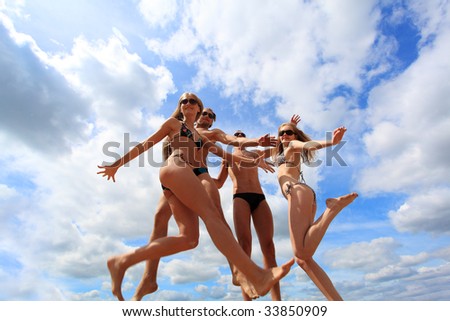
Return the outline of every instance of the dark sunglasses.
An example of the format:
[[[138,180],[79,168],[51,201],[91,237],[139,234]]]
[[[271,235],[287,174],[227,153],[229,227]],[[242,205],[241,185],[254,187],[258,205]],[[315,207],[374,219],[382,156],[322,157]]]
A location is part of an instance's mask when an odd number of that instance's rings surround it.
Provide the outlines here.
[[[211,113],[205,112],[204,113],[203,111],[202,116],[206,116],[206,114],[209,118],[214,120],[215,119],[215,115]]]
[[[235,133],[234,136],[237,137],[244,137],[245,139],[246,135],[244,133],[238,132],[239,133]]]
[[[188,102],[192,105],[198,104],[197,100],[191,98],[189,99],[184,99],[180,101],[180,104],[187,104]]]
[[[280,137],[284,135],[285,134],[289,136],[291,136],[295,134],[295,132],[291,130],[283,130],[278,133],[278,134]]]

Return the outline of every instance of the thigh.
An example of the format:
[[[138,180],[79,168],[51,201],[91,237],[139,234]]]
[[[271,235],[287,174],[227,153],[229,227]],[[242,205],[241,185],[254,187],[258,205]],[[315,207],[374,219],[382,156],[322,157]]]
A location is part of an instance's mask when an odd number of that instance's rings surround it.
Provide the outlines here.
[[[153,229],[151,235],[151,240],[166,236],[167,236],[168,232],[168,228],[170,217],[172,216],[172,212],[168,202],[163,192],[158,204],[158,205],[154,214],[153,221],[154,219],[153,225]]]
[[[255,210],[252,215],[253,221],[258,238],[262,244],[272,241],[273,237],[274,229],[273,218],[271,210],[266,200],[263,200]]]
[[[222,212],[220,194],[219,189],[218,189],[216,184],[208,173],[204,173],[198,176],[198,177],[206,191],[206,192],[214,203],[214,205],[218,208],[220,212]]]
[[[192,168],[188,167],[184,162],[171,160],[168,164],[160,170],[160,180],[163,185],[170,189],[170,192],[166,191],[168,193],[173,193],[176,198],[190,210],[205,219],[205,215],[215,214],[219,215],[217,209],[207,193],[204,187],[196,175],[193,173]]]
[[[173,193],[169,192],[164,192],[167,196],[168,203],[173,214],[175,220],[179,229],[180,235],[189,235],[190,237],[197,238],[199,237],[199,220],[197,215],[191,210],[182,203]]]
[[[251,237],[251,215],[250,208],[247,202],[241,198],[237,197],[233,199],[233,218],[236,235],[238,239],[243,237],[247,238]]]
[[[314,212],[315,207],[314,194],[312,190],[308,186],[302,185],[296,185],[292,187],[289,195],[287,195],[289,206],[288,205],[289,225],[291,240],[298,246],[303,246],[304,244],[305,235],[314,221],[315,211]]]
[[[170,219],[171,215],[172,217],[172,212],[168,202],[164,194],[165,193],[162,193],[154,215],[155,225],[158,223],[159,224],[167,224]]]

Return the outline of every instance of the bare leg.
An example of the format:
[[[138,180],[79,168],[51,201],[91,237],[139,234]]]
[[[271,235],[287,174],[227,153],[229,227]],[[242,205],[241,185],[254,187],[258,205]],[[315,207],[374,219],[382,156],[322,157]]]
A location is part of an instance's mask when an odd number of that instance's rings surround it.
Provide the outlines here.
[[[314,253],[333,219],[339,214],[341,210],[351,203],[358,195],[355,193],[351,193],[337,198],[330,198],[326,200],[327,207],[323,214],[315,221],[309,229],[305,237],[305,245]]]
[[[157,272],[159,264],[159,259],[152,260],[147,260],[143,276],[138,286],[132,299],[138,301],[142,299],[145,295],[150,294],[154,292],[158,289],[157,278]],[[150,239],[149,243],[159,238],[167,236],[169,220],[172,215],[172,211],[163,193],[161,195],[158,206],[154,216],[154,225],[152,233]]]
[[[208,173],[206,173],[198,176],[207,193],[213,202],[216,207],[218,211],[219,215],[218,219],[219,219],[225,224],[227,228],[231,231],[231,229],[228,224],[226,220],[222,209],[219,189],[218,189],[216,184]],[[230,267],[230,271],[232,272],[233,284],[238,285],[237,276],[239,272],[232,264],[227,257],[228,263]]]
[[[159,259],[147,261],[144,273],[140,283],[137,288],[132,300],[141,300],[143,296],[154,292],[158,289],[157,280],[157,271],[159,263]],[[154,226],[152,234],[150,238],[150,242],[161,237],[167,236],[169,218],[172,216],[172,211],[164,195],[162,193],[154,219]],[[220,203],[220,194],[215,183],[213,181],[208,174],[201,174],[199,177],[208,194],[210,195],[217,207],[221,215],[220,219],[222,219],[227,225]],[[229,261],[231,271],[233,270]]]
[[[252,215],[253,219],[253,223],[257,234],[264,260],[264,267],[269,268],[277,266],[275,251],[275,246],[273,240],[273,236],[274,230],[272,213],[268,204],[264,199],[254,211]],[[280,285],[277,282],[271,290],[271,297],[273,301],[281,301]]]
[[[149,244],[136,250],[119,256],[111,257],[108,261],[108,267],[111,275],[112,283],[112,292],[119,300],[123,300],[121,289],[121,284],[126,271],[129,267],[143,261],[155,259],[188,250],[196,247],[198,243],[199,231],[199,225],[198,216],[179,202],[177,198],[173,196],[168,197],[168,201],[174,213],[174,217],[178,225],[180,232],[179,236],[162,237],[153,241]]]
[[[342,298],[335,288],[332,282],[328,276],[320,266],[311,258],[304,260],[297,258],[296,261],[301,268],[305,271],[310,278],[328,300],[335,301],[342,301]]]
[[[329,300],[343,300],[326,274],[312,258],[330,223],[342,209],[353,201],[357,196],[356,192],[334,199],[327,199],[327,208],[318,220],[314,222],[316,207],[312,190],[308,187],[303,185],[295,185],[288,196],[289,206],[289,225],[292,244],[297,263],[301,266],[316,285]]]
[[[246,254],[251,257],[252,246],[251,221],[251,215],[250,208],[247,202],[240,198],[235,198],[233,201],[233,218],[236,235],[239,244]],[[252,299],[242,288],[242,294],[244,301],[251,301]],[[241,276],[236,275],[237,282],[246,282],[242,280],[238,280]],[[235,283],[234,283],[236,285],[240,285]]]
[[[326,201],[327,207],[323,214],[314,222],[314,218],[316,209],[313,192],[309,187],[302,185],[297,185],[291,188],[291,192],[288,196],[289,206],[289,217],[291,236],[294,248],[301,252],[303,256],[308,256],[312,257],[326,232],[330,224],[340,211],[352,202],[358,196],[355,192],[336,198],[331,198]]]
[[[186,165],[176,158],[174,158],[175,166],[166,166],[162,168],[160,173],[161,181],[164,185],[170,188],[180,201],[195,213],[199,213],[215,246],[242,272],[246,275],[248,279],[253,285],[258,295],[265,295],[272,287],[276,283],[289,272],[290,268],[294,262],[293,259],[281,266],[268,270],[264,270],[257,266],[245,253],[236,241],[231,231],[221,220],[217,220],[219,214],[215,205],[209,198],[203,187],[197,178],[190,169],[182,168]]]
[[[174,216],[180,228],[180,235],[176,237],[166,237],[158,239],[146,246],[130,253],[110,258],[108,264],[112,280],[112,291],[119,299],[123,299],[121,292],[121,284],[126,271],[131,266],[145,260],[158,258],[164,256],[171,255],[195,247],[198,241],[198,234],[194,240],[191,234],[193,230],[198,233],[198,218],[194,213],[200,213],[214,244],[239,270],[245,273],[258,295],[265,295],[272,287],[276,283],[287,274],[294,263],[293,259],[281,266],[267,270],[261,269],[252,261],[248,257],[236,241],[232,233],[222,221],[217,219],[220,214],[198,179],[188,167],[178,158],[169,159],[169,164],[161,168],[160,174],[161,182],[174,193],[168,200],[174,212]],[[175,210],[172,204],[177,205],[179,209]],[[194,224],[193,216],[197,219]]]

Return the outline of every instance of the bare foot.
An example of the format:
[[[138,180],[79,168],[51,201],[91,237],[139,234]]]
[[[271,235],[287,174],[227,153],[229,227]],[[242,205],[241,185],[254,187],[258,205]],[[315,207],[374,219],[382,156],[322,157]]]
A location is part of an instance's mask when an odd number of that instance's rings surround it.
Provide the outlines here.
[[[240,283],[238,278],[236,274],[234,273],[232,273],[232,284],[236,286],[240,286]]]
[[[124,301],[124,299],[121,290],[121,286],[122,282],[125,272],[120,267],[119,261],[119,257],[112,257],[108,259],[107,264],[111,277],[111,283],[112,293],[117,297],[119,301]]]
[[[247,277],[243,274],[239,273],[235,275],[236,279],[236,282],[240,285],[243,292],[251,299],[257,299],[259,296],[255,288],[252,283],[248,281]]]
[[[291,260],[284,264],[280,266],[271,268],[265,271],[264,275],[261,281],[254,285],[255,289],[259,296],[263,296],[268,293],[275,284],[281,279],[289,273],[291,266],[295,263],[294,259]]]
[[[239,280],[240,276],[243,276],[243,274],[239,272],[239,271],[234,265],[232,269],[231,268],[232,276],[232,284],[236,286],[240,286],[240,282]]]
[[[326,200],[326,204],[328,209],[335,215],[336,215],[344,208],[352,202],[358,195],[358,194],[354,192],[337,198],[330,198]]]
[[[134,301],[141,301],[144,296],[155,292],[158,290],[158,285],[155,281],[148,279],[143,278],[137,288],[134,295],[131,300]]]
[[[150,280],[142,279],[138,286],[137,285],[136,291],[131,299],[131,301],[141,301],[143,297],[147,295],[157,291],[158,289],[158,285],[159,284],[154,281]]]

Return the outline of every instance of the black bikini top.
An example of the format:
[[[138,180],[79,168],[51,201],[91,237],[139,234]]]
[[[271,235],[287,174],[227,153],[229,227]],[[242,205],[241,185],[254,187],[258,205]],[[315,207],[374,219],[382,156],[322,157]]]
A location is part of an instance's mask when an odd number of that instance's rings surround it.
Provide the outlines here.
[[[198,149],[203,147],[203,141],[201,137],[200,136],[196,142],[194,139],[194,135],[190,129],[188,128],[184,122],[182,122],[181,125],[180,129],[180,133],[175,135],[168,143],[166,149],[167,149],[166,154],[169,155],[172,153],[172,146],[173,144],[177,145],[179,144],[173,141],[178,137],[182,137],[180,136],[186,137],[190,139],[194,142],[196,148]]]
[[[192,131],[188,128],[184,122],[183,121],[180,130],[180,136],[187,137],[193,140],[196,146],[196,148],[200,148],[203,146],[203,142],[200,136],[197,141],[194,141],[194,137]]]

